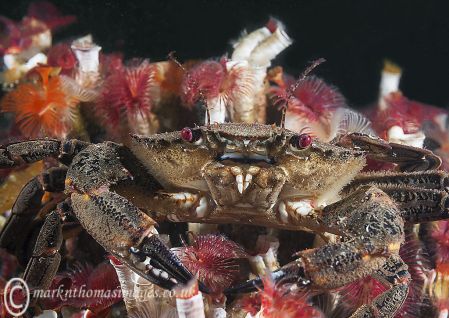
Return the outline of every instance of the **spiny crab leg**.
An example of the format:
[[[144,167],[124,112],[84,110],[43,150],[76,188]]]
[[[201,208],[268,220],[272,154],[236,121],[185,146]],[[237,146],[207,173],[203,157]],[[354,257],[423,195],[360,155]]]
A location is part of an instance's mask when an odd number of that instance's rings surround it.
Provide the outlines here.
[[[320,247],[303,251],[298,253],[298,259],[284,266],[273,273],[275,283],[288,282],[318,290],[326,290],[338,288],[369,275],[379,276],[381,280],[389,289],[377,297],[370,303],[358,309],[351,317],[384,317],[393,317],[397,311],[402,305],[408,293],[408,288],[410,277],[405,264],[398,255],[399,248],[404,239],[403,222],[397,207],[387,194],[375,187],[365,186],[351,194],[346,199],[327,206],[323,209],[323,221],[327,226],[341,228],[344,232],[342,242],[325,245]],[[238,293],[254,291],[261,283],[260,277],[227,290],[225,293]]]
[[[28,263],[29,257],[25,251],[28,251],[27,246],[30,234],[33,230],[34,225],[41,224],[35,219],[41,207],[41,201],[45,191],[52,192],[56,192],[63,191],[64,187],[64,181],[67,169],[64,167],[54,167],[42,173],[40,176],[33,177],[22,189],[13,205],[11,212],[11,216],[6,223],[0,232],[0,247],[5,249],[17,256],[20,264],[24,266]],[[18,237],[15,235],[19,228],[22,234]]]
[[[29,286],[31,290],[47,290],[49,287],[58,269],[61,259],[59,252],[63,239],[62,230],[62,221],[57,211],[52,211],[47,217],[39,233],[31,258],[28,263],[24,273],[23,278]],[[33,297],[30,303],[30,307],[34,307],[38,299]]]
[[[10,168],[22,165],[28,163],[36,162],[47,157],[54,157],[63,163],[69,163],[78,152],[87,147],[88,143],[74,139],[72,140],[64,140],[62,141],[50,139],[44,139],[42,140],[33,140],[9,144],[5,146],[0,146],[0,169],[6,168]]]
[[[73,189],[71,196],[73,212],[83,227],[100,245],[123,263],[127,264],[135,272],[155,284],[167,289],[172,289],[177,283],[186,284],[193,276],[170,249],[161,241],[155,228],[156,222],[122,195],[111,190],[113,185],[121,183],[132,185],[135,180],[133,176],[139,172],[132,172],[124,166],[123,162],[130,160],[119,145],[112,143],[88,146],[77,155],[68,170],[66,183],[69,189]]]
[[[447,173],[440,171],[430,171],[410,172],[406,173],[402,172],[385,172],[375,172],[363,173],[356,177],[350,185],[344,188],[343,193],[347,194],[352,192],[363,186],[371,185],[380,189],[391,197],[397,205],[405,222],[416,223],[445,219],[449,218],[449,181]]]
[[[441,159],[430,151],[425,149],[394,143],[389,143],[379,138],[359,133],[353,133],[342,136],[336,143],[337,145],[349,148],[359,149],[367,153],[368,158],[381,161],[394,163],[398,165],[401,171],[421,171],[437,169],[441,164]]]

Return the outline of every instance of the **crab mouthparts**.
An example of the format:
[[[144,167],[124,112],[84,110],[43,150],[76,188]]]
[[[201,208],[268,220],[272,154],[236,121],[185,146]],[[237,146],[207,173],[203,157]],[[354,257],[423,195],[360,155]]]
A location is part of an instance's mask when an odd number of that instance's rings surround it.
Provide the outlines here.
[[[221,154],[218,158],[219,161],[230,160],[237,162],[244,163],[255,163],[262,162],[272,164],[274,163],[274,159],[269,157],[265,155],[254,153],[229,152],[224,152],[226,153]]]

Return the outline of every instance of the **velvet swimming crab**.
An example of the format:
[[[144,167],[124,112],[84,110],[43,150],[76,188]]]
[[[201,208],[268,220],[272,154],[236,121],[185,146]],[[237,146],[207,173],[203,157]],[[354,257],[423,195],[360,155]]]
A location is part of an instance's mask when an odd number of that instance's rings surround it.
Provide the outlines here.
[[[192,275],[160,239],[154,227],[157,221],[213,223],[242,223],[289,229],[335,234],[342,239],[316,248],[299,252],[297,259],[273,273],[274,280],[287,280],[314,289],[334,289],[369,275],[377,276],[389,289],[371,303],[358,309],[351,317],[393,317],[407,296],[410,276],[398,253],[404,238],[404,224],[449,218],[448,175],[438,169],[441,160],[430,151],[386,142],[372,136],[356,133],[343,134],[328,144],[315,140],[306,134],[298,134],[274,125],[225,123],[184,129],[180,131],[146,136],[133,136],[129,147],[111,142],[92,144],[75,140],[33,140],[7,145],[0,148],[0,168],[6,168],[40,160],[46,157],[55,157],[62,163],[30,181],[21,192],[12,210],[12,215],[1,233],[0,245],[12,251],[18,248],[17,230],[26,231],[27,226],[37,213],[36,208],[45,191],[55,192],[64,191],[69,197],[49,214],[39,233],[35,247],[24,275],[32,287],[47,288],[61,261],[58,251],[62,241],[61,224],[69,215],[74,215],[84,229],[110,253],[141,276],[167,289],[191,280]],[[363,173],[367,158],[396,164],[397,171],[376,173]],[[261,281],[256,279],[231,288],[228,293],[251,292]]]

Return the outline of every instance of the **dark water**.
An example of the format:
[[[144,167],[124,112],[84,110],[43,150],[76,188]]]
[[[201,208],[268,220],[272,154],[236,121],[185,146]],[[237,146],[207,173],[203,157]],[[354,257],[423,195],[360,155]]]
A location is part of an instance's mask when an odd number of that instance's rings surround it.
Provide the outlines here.
[[[389,58],[403,67],[404,71],[401,87],[407,97],[441,106],[449,105],[449,1],[331,1],[327,0],[313,1],[119,1],[73,0],[68,1],[52,1],[66,14],[75,14],[79,21],[56,35],[56,40],[90,32],[105,52],[122,51],[129,57],[148,57],[154,61],[164,59],[169,51],[175,51],[180,59],[219,57],[230,50],[229,40],[236,38],[244,28],[251,30],[261,26],[271,14],[285,23],[289,34],[296,42],[278,57],[277,62],[296,76],[310,60],[321,57],[329,61],[318,69],[317,73],[340,88],[353,107],[358,107],[376,99],[380,68],[384,58]],[[23,16],[30,1],[12,1],[2,0],[0,4],[0,14],[18,19]]]

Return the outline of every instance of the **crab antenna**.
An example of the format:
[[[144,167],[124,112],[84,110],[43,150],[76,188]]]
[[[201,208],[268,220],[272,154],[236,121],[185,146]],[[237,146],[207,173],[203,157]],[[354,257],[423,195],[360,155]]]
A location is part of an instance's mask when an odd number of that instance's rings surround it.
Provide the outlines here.
[[[313,70],[319,65],[327,61],[323,58],[319,58],[311,63],[303,72],[296,82],[289,87],[287,91],[287,95],[285,103],[282,108],[281,124],[281,128],[285,128],[285,119],[286,113],[288,106],[288,104],[293,95],[296,90]]]
[[[171,51],[168,55],[168,59],[175,63],[178,67],[180,67],[189,79],[193,79],[192,78],[183,65],[176,59],[175,55],[175,51]],[[202,90],[200,88],[199,92],[200,98],[203,102],[206,109],[206,122],[207,126],[210,126],[210,114],[208,105],[207,100],[204,95]],[[197,86],[198,84],[198,83],[195,79],[194,81]]]

